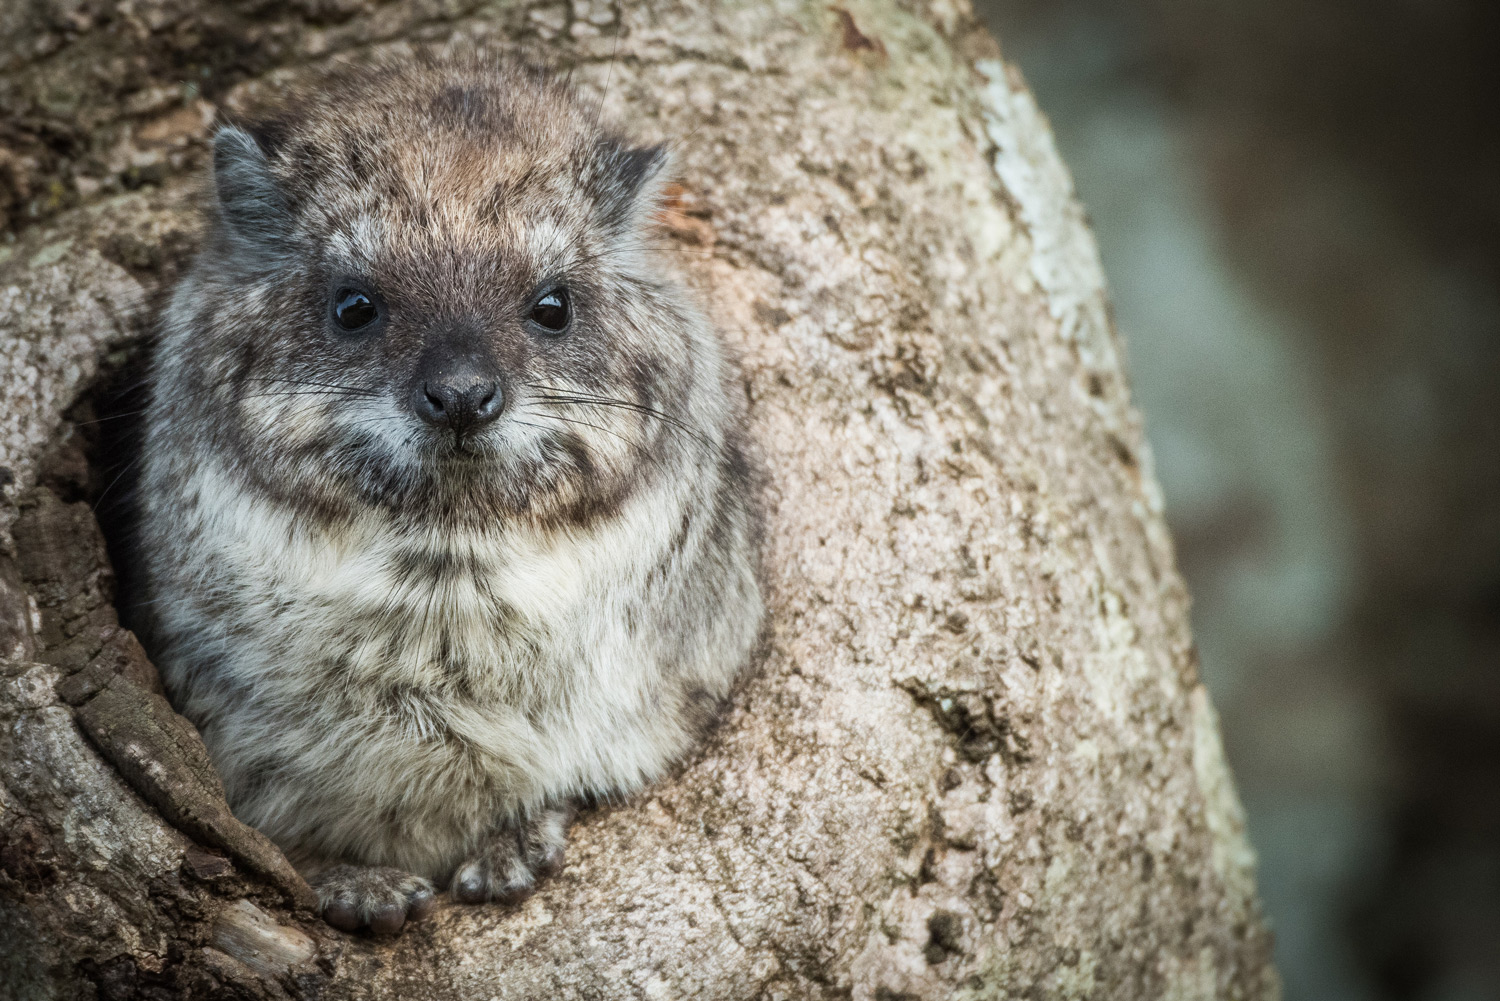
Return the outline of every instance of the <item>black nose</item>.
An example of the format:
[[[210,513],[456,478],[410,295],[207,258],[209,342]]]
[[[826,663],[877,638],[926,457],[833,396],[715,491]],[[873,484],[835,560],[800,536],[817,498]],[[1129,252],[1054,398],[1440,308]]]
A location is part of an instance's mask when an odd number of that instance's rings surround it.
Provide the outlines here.
[[[459,433],[474,431],[498,417],[504,406],[503,391],[496,380],[471,374],[426,381],[415,389],[412,399],[412,407],[421,418],[435,425],[444,425]]]

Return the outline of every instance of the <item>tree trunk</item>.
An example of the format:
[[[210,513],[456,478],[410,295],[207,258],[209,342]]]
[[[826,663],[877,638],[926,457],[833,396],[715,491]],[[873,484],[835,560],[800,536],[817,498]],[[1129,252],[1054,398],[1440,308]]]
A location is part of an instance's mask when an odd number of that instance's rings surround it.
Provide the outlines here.
[[[0,206],[15,237],[0,248],[0,996],[22,998],[600,998],[811,999],[1276,997],[1239,808],[1189,638],[1186,606],[1138,418],[1131,410],[1092,238],[1036,105],[961,0],[902,3],[607,3],[333,0],[37,0],[0,9]],[[675,256],[742,359],[766,486],[769,622],[765,647],[724,725],[676,775],[630,801],[587,812],[573,829],[567,870],[520,907],[447,905],[394,941],[341,935],[310,915],[306,886],[269,842],[230,817],[195,732],[153,692],[153,671],[109,604],[112,585],[82,452],[89,387],[148,331],[151,304],[192,248],[211,120],[316,64],[430,40],[528,45],[639,136],[672,142],[683,193],[662,220]]]

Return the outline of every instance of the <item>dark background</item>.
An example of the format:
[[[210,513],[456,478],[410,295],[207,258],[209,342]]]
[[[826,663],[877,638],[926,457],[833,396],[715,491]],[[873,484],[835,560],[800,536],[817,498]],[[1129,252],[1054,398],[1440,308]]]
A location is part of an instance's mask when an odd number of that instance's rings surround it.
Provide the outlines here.
[[[1247,812],[1288,1001],[1500,999],[1500,4],[1443,0],[976,0],[980,12],[1034,89],[1095,226],[1185,574],[1195,597],[1194,626]]]

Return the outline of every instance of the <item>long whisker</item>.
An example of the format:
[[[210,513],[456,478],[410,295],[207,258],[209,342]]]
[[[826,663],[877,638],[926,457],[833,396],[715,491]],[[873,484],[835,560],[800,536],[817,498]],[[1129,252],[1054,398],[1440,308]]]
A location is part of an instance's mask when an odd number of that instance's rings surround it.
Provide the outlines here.
[[[249,394],[223,401],[224,407],[240,402],[257,399],[299,396],[315,396],[376,398],[380,395],[372,391],[366,391],[353,387],[332,387],[324,389],[292,390],[282,390]],[[150,407],[107,415],[94,419],[76,422],[74,426],[81,427],[89,426],[106,422],[140,416],[150,412]],[[294,385],[304,385],[290,380],[262,380],[290,382]],[[318,385],[313,382],[305,385]]]
[[[692,436],[706,445],[712,445],[711,440],[695,428],[675,417],[657,409],[632,401],[594,395],[576,391],[564,390],[539,384],[529,384],[529,388],[542,390],[544,394],[536,398],[539,402],[620,408],[658,419],[672,427]]]
[[[215,401],[212,405],[203,405],[194,416],[200,419],[227,411],[244,402],[263,399],[275,399],[300,396],[325,396],[335,400],[342,398],[347,399],[359,399],[368,398],[355,394],[343,393],[325,390],[307,391],[294,390],[251,394],[241,397]]]
[[[108,421],[119,420],[142,415],[148,412],[149,408],[113,414],[87,421],[79,421],[74,423],[74,427],[84,427],[104,423]]]
[[[618,242],[587,255],[571,260],[570,265],[574,267],[580,267],[637,251],[662,250],[682,255],[706,258],[712,258],[718,254],[713,248],[698,249],[685,247],[673,241],[662,239],[642,238],[628,242]]]
[[[548,394],[536,397],[538,402],[590,406],[610,407],[624,409],[660,420],[677,430],[702,438],[696,431],[673,417],[647,407],[627,401],[611,399],[599,399],[576,395]]]
[[[620,41],[624,31],[624,13],[623,8],[617,9],[617,22],[610,60],[607,70],[605,82],[595,109],[593,118],[596,128],[601,118],[612,79],[613,70],[618,54]]]
[[[267,377],[252,377],[246,381],[306,387],[314,387],[332,390],[337,390],[357,395],[374,396],[379,395],[377,391],[355,386],[311,380]]]
[[[253,393],[234,398],[229,402],[240,402],[257,399],[303,396],[327,396],[337,398],[377,398],[377,394],[332,390],[310,390],[282,390],[258,393]]]
[[[569,424],[581,425],[614,436],[633,448],[640,448],[640,443],[609,429],[579,419],[562,417],[557,415],[532,411],[532,416],[559,421]]]
[[[551,395],[544,398],[560,400],[565,397],[574,400],[612,404],[626,407],[670,421],[676,419],[662,411],[639,402],[604,396],[586,391],[551,386],[541,383],[527,383],[527,388],[535,389]]]
[[[371,424],[393,421],[403,421],[407,418],[401,414],[385,414],[350,422],[343,426],[347,428],[351,428]]]
[[[99,495],[94,504],[92,510],[96,513],[108,494],[144,456],[138,454],[135,458],[131,459],[111,481]]]

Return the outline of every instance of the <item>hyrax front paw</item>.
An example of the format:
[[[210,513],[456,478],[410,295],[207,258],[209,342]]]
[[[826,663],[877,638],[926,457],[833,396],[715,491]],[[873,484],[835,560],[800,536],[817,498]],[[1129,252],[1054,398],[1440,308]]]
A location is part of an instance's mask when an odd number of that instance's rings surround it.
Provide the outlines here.
[[[544,810],[523,820],[496,830],[482,849],[459,868],[454,876],[451,891],[454,898],[465,903],[492,901],[515,904],[530,896],[541,879],[557,874],[563,867],[567,827],[573,816],[571,808]]]
[[[407,921],[419,920],[432,911],[435,900],[434,886],[428,880],[394,868],[339,865],[315,874],[309,881],[318,894],[320,911],[325,920],[335,928],[349,932],[367,927],[377,935],[389,935],[400,931]]]

